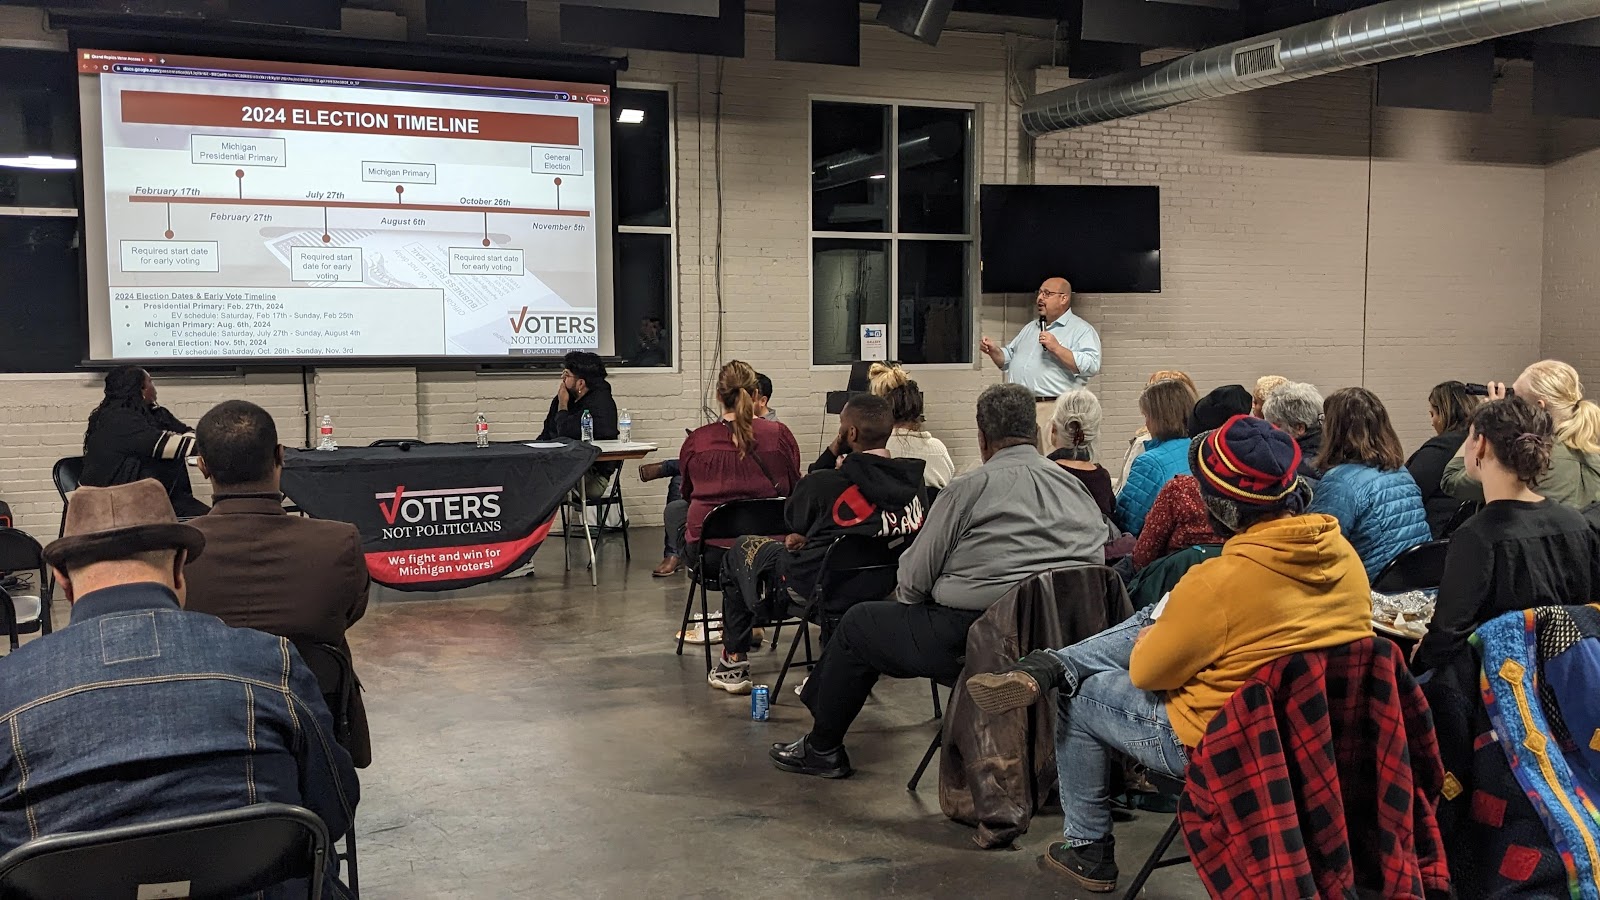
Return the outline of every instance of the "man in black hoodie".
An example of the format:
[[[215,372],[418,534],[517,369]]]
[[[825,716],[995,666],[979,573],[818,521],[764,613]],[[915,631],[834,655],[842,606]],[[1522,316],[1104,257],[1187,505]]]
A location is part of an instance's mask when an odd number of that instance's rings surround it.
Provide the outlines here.
[[[558,437],[564,437],[575,441],[582,440],[581,419],[585,410],[591,414],[595,440],[615,440],[619,437],[618,412],[602,359],[593,352],[573,351],[565,355],[562,377],[555,396],[552,400],[538,440],[545,441]],[[621,463],[601,463],[592,467],[586,475],[586,489],[590,498],[601,497],[609,483],[610,476],[620,467]]]
[[[724,647],[721,661],[708,675],[709,685],[738,695],[751,692],[747,655],[752,642],[752,628],[765,593],[760,588],[764,582],[778,595],[774,607],[786,604],[785,590],[802,602],[812,595],[829,545],[845,534],[890,537],[914,534],[921,526],[927,507],[923,460],[910,458],[892,459],[885,448],[894,428],[893,416],[886,399],[865,394],[851,399],[840,414],[840,433],[796,487],[784,507],[789,534],[782,541],[762,536],[745,536],[725,555],[722,572]]]

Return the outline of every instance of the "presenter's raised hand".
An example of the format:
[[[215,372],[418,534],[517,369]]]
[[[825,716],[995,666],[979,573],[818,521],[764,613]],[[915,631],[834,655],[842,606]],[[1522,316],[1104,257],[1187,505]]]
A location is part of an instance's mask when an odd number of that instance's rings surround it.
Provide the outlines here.
[[[979,345],[979,350],[993,361],[998,366],[1003,363],[1003,356],[1001,352],[1001,348],[996,344],[987,336],[982,336]]]

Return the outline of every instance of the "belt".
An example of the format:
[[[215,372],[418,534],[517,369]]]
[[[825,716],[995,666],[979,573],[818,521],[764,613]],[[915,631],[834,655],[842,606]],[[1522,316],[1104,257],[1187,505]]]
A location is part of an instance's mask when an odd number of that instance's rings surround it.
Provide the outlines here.
[[[1036,398],[1036,403],[1044,403],[1048,402],[1052,403],[1058,400],[1057,396],[1050,396],[1046,397],[1040,396]]]

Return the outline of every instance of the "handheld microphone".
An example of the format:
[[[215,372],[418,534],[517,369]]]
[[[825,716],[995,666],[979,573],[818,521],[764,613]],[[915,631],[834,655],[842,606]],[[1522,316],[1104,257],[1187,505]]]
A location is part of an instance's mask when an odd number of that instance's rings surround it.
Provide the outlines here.
[[[1047,329],[1047,320],[1045,314],[1041,313],[1039,316],[1039,325],[1041,332]]]

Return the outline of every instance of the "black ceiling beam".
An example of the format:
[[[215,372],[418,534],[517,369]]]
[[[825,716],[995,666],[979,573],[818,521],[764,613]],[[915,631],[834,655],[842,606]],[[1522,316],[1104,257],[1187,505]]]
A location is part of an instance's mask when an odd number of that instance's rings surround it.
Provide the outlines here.
[[[719,17],[720,11],[720,0],[572,0],[572,5],[619,10],[649,11],[679,15],[690,15],[713,18]],[[478,2],[478,0],[456,0],[456,2]]]
[[[1377,64],[1377,105],[1385,107],[1414,108],[1470,112],[1490,112],[1496,70],[1494,46],[1487,42]]]
[[[1171,47],[1196,49],[1230,41],[1252,33],[1238,11],[1212,7],[1132,0],[1081,0],[1080,13],[1069,18],[1074,24],[1075,37],[1085,41],[1130,44],[1146,47]]]
[[[848,66],[860,66],[860,5],[858,0],[776,0],[774,21],[775,39],[775,58],[780,61],[801,62]]]
[[[434,35],[526,41],[528,37],[528,12],[525,0],[473,0],[469,4],[457,0],[426,0],[424,13],[427,33]]]
[[[720,15],[716,19],[670,13],[601,9],[564,3],[560,7],[560,39],[561,43],[662,51],[739,58],[744,57],[745,7],[744,0],[719,0]]]

